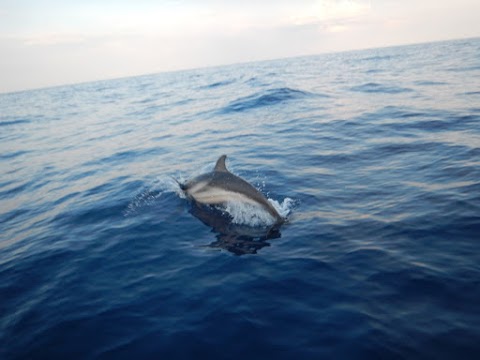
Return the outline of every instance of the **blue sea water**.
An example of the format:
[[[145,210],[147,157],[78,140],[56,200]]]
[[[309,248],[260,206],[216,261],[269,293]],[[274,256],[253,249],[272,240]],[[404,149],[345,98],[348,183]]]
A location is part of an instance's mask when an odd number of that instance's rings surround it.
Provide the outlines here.
[[[480,358],[480,39],[461,40],[321,55],[126,78],[0,95],[0,359],[476,359]],[[221,154],[228,154],[230,170],[255,185],[288,215],[288,221],[277,231],[265,234],[258,228],[205,216],[182,196],[172,176],[182,181],[212,168]]]

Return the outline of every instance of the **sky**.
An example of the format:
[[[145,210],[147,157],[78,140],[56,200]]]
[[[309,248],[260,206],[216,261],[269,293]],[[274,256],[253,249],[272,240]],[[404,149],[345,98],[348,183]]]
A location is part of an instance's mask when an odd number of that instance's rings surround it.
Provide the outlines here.
[[[129,0],[0,0],[0,93],[67,84],[193,68],[332,52],[480,36],[480,0],[234,0]]]

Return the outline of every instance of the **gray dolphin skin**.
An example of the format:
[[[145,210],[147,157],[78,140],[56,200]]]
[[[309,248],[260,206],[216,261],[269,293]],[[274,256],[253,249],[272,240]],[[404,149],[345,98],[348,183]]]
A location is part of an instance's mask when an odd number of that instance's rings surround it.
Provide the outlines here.
[[[284,222],[283,218],[261,192],[244,180],[228,171],[225,164],[226,155],[222,155],[217,161],[213,171],[199,176],[186,182],[181,187],[189,198],[200,204],[213,205],[224,205],[231,201],[250,204],[259,206],[268,212],[275,220],[276,224],[280,224]]]

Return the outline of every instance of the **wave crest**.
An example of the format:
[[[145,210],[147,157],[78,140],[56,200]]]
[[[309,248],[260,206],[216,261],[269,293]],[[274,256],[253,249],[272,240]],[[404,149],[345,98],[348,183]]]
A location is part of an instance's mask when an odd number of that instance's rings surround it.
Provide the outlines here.
[[[279,88],[270,89],[244,97],[234,100],[223,109],[223,112],[229,113],[230,112],[240,112],[261,107],[276,105],[285,101],[313,96],[313,94],[303,91],[285,87]]]

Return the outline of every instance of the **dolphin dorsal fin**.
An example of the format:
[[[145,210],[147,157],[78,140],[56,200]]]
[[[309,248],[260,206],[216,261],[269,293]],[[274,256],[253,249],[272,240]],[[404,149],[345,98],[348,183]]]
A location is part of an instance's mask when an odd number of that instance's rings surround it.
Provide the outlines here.
[[[227,156],[226,155],[222,155],[217,161],[215,166],[214,171],[217,171],[228,172],[227,167],[226,169],[225,161]]]

